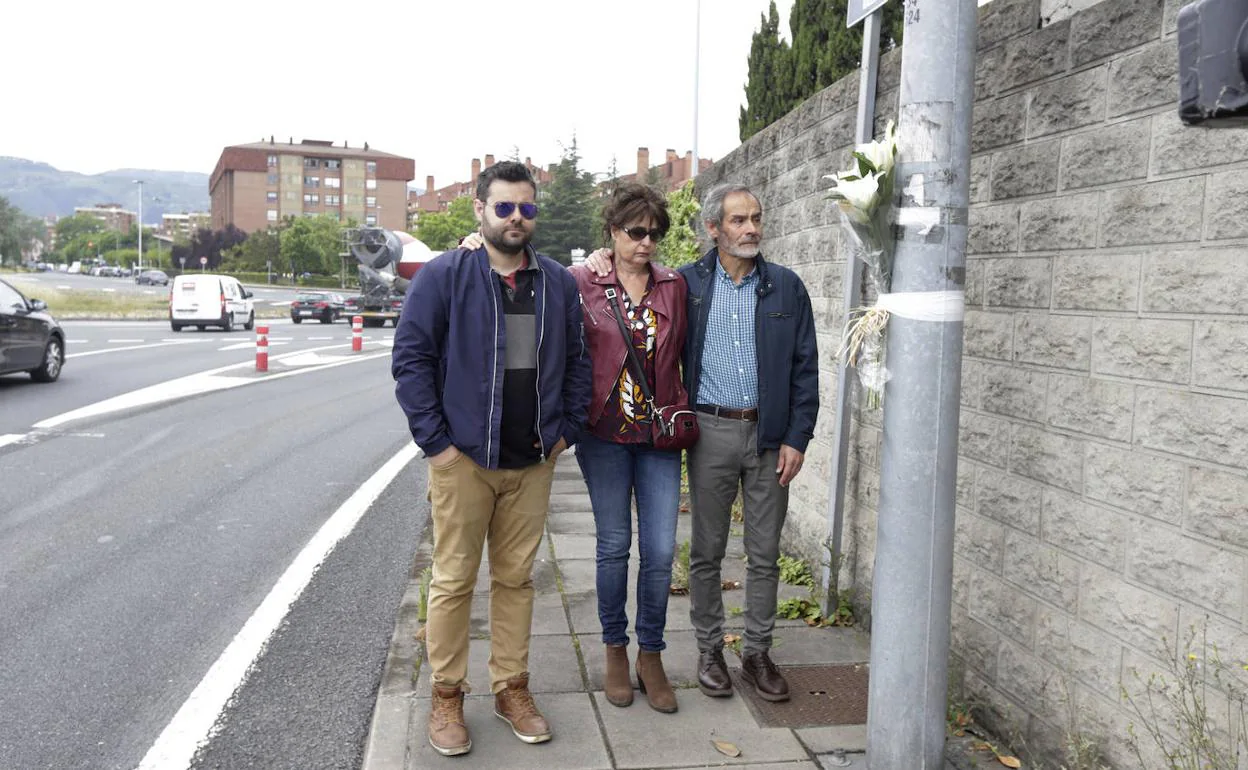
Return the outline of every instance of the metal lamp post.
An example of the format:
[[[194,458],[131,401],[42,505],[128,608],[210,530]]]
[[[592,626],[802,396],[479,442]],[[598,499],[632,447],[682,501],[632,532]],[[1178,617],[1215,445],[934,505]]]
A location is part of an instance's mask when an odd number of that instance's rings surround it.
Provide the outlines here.
[[[142,270],[143,255],[143,180],[133,180],[133,183],[139,185],[138,232],[138,268]]]

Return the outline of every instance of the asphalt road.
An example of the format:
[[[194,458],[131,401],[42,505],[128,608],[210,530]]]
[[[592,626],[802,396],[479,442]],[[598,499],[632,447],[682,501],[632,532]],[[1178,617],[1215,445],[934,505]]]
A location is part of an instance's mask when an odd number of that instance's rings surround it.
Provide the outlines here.
[[[31,386],[28,374],[0,376],[0,435],[22,433],[39,420],[138,388],[230,364],[255,363],[255,334],[239,329],[228,334],[219,329],[171,331],[167,321],[86,321],[62,320],[66,335],[67,360],[60,379],[49,391]],[[310,349],[348,350],[351,340],[351,328],[345,320],[332,324],[292,324],[287,318],[260,322],[269,327],[270,358]],[[365,346],[383,343],[393,338],[393,330],[369,328],[364,331]]]
[[[23,378],[0,378],[0,435],[20,436],[0,448],[0,769],[136,768],[164,737],[193,693],[199,693],[224,654],[249,630],[290,567],[372,475],[411,442],[394,398],[384,339],[373,340],[354,360],[342,355],[348,327],[334,327],[343,341],[313,340],[331,327],[289,328],[292,366],[273,365],[267,377],[245,367],[222,374],[238,386],[121,409],[45,428],[32,427],[49,417],[197,372],[254,360],[250,334],[186,333],[212,342],[163,345],[170,332],[153,323],[70,327],[70,357],[60,382],[43,386]],[[397,607],[427,515],[422,459],[406,464],[340,539],[276,620],[244,682],[223,710],[200,709],[215,725],[214,737],[180,768],[357,768]]]
[[[168,296],[168,287],[159,285],[137,285],[133,278],[116,278],[54,272],[36,272],[9,276],[26,287],[48,287],[63,291],[86,290],[115,292],[119,295],[135,295]],[[255,293],[255,302],[286,306],[291,302],[297,293],[306,289],[280,285],[246,284]],[[357,292],[346,289],[311,289],[309,290],[334,291],[349,294]],[[40,297],[37,288],[32,288],[28,295],[34,297]]]

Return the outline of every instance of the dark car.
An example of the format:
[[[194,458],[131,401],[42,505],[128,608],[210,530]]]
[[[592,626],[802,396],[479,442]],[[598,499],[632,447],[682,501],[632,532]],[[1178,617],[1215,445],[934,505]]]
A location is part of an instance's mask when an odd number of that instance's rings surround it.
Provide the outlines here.
[[[167,274],[160,270],[144,270],[135,277],[136,284],[145,285],[154,285],[159,284],[166,287],[169,283],[169,278]]]
[[[61,326],[46,310],[46,303],[37,299],[28,299],[10,284],[0,279],[0,375],[27,371],[37,382],[53,382],[59,378],[65,358],[65,337]]]
[[[305,292],[298,294],[290,306],[291,318],[294,323],[301,323],[304,319],[317,320],[324,324],[332,323],[343,316],[345,312],[345,298],[338,294],[322,292]]]

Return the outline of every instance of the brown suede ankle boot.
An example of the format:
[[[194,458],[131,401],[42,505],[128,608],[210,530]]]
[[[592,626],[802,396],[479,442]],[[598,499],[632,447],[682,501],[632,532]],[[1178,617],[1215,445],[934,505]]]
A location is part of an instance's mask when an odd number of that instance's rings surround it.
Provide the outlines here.
[[[454,756],[468,753],[472,745],[464,718],[463,709],[464,692],[460,686],[443,687],[435,684],[432,689],[432,694],[428,730],[428,739],[432,747],[439,753],[445,756]]]
[[[605,696],[608,702],[617,707],[628,707],[633,702],[634,694],[630,676],[627,649],[626,645],[613,645],[607,644],[605,648],[606,658],[606,670],[604,684]]]
[[[660,652],[650,652],[642,650],[638,654],[636,669],[639,689],[646,695],[651,708],[664,713],[672,713],[677,711],[678,707],[674,691],[667,678],[662,662]]]

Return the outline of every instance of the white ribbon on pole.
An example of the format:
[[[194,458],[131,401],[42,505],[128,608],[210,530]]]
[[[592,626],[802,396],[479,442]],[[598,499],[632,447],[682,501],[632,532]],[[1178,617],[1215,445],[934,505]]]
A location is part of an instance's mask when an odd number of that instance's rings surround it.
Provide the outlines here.
[[[965,311],[965,291],[935,291],[931,292],[900,292],[879,294],[874,307],[896,316],[912,320],[934,322],[962,322]]]

